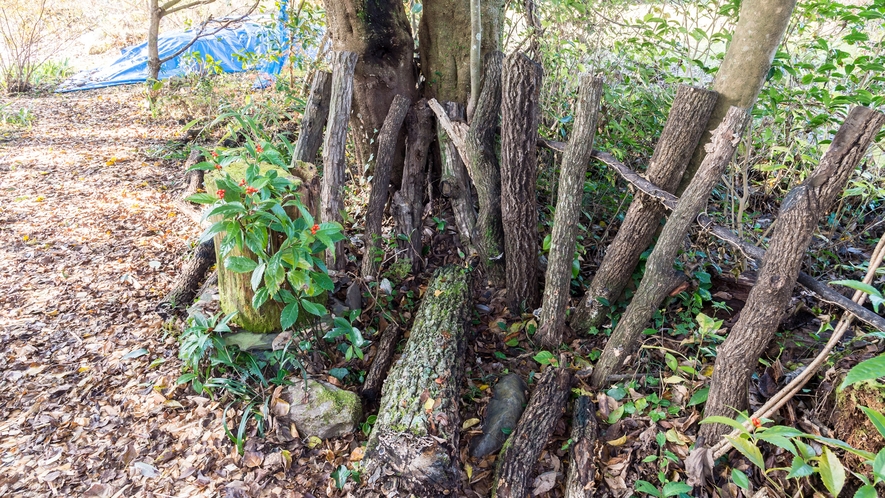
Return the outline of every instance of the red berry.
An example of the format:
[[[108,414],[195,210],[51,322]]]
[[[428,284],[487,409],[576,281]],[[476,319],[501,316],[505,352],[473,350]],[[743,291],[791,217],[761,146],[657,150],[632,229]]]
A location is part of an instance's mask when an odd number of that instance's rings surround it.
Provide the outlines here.
[[[211,154],[214,158],[217,158],[218,157],[218,153],[214,151],[212,151]]]
[[[219,199],[223,200],[225,196],[225,190],[223,189],[219,189],[218,191],[217,189],[216,195]]]
[[[215,164],[215,169],[220,170],[222,169],[222,166],[219,164]]]
[[[242,179],[239,184],[239,186],[245,186],[246,184],[246,180],[244,179]]]
[[[761,421],[757,418],[753,417],[755,418],[751,418],[751,422],[754,427],[758,428],[762,427],[762,425]]]
[[[263,151],[263,149],[261,145],[260,144],[256,144],[256,149],[258,153],[262,153]]]
[[[253,194],[257,192],[259,190],[251,186],[249,186],[245,188],[247,194]]]
[[[311,233],[314,235],[316,234],[319,229],[320,228],[318,224],[314,224],[311,229]]]

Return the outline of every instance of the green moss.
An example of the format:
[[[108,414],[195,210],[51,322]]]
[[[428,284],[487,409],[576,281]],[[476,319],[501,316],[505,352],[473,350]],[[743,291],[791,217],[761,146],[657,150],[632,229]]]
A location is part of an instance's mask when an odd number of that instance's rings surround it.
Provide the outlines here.
[[[355,420],[361,418],[362,410],[362,406],[357,396],[350,391],[325,388],[314,381],[310,381],[308,385],[312,384],[316,385],[316,392],[317,400],[319,405],[329,402],[333,405],[334,409],[326,411],[327,417],[323,422],[329,422],[333,414],[344,412],[349,413],[355,413]]]
[[[400,282],[406,278],[411,272],[412,263],[411,260],[405,259],[401,259],[392,264],[388,270],[388,274],[393,281]]]

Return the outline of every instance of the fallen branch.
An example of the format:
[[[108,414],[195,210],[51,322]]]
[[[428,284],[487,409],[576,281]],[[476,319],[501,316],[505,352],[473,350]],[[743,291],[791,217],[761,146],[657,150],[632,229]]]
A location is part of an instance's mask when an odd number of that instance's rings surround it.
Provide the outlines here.
[[[851,312],[858,319],[878,330],[885,330],[885,319],[872,311],[861,306],[804,272],[799,273],[798,283],[815,294],[823,301],[841,308],[846,311]],[[669,210],[673,210],[679,198],[661,189],[619,161],[610,154],[600,151],[594,150],[592,157],[611,167],[625,180],[639,190],[657,200]],[[707,232],[739,249],[748,257],[761,262],[766,250],[741,239],[731,230],[715,223],[706,215],[702,214],[697,217],[698,224]],[[541,139],[538,143],[552,150],[559,152],[565,152],[565,143]]]
[[[390,324],[385,329],[381,335],[376,351],[376,353],[368,372],[360,392],[363,398],[368,401],[373,401],[377,399],[395,353],[397,343],[402,335],[401,330],[396,324]]]
[[[464,123],[451,121],[442,105],[434,99],[430,99],[428,104],[436,116],[438,121],[454,144],[462,160],[469,169],[471,167],[466,147],[466,137],[470,127]]]

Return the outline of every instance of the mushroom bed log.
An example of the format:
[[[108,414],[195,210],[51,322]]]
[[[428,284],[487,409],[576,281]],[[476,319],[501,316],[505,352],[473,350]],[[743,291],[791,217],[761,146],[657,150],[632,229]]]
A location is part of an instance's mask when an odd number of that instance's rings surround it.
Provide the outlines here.
[[[426,291],[403,353],[392,369],[382,389],[382,396],[376,422],[369,439],[363,464],[367,486],[364,495],[373,495],[372,490],[381,490],[387,495],[395,489],[405,496],[411,493],[417,496],[455,496],[460,482],[460,470],[458,462],[460,388],[464,381],[465,345],[468,315],[471,303],[470,278],[463,268],[445,267],[436,271]]]

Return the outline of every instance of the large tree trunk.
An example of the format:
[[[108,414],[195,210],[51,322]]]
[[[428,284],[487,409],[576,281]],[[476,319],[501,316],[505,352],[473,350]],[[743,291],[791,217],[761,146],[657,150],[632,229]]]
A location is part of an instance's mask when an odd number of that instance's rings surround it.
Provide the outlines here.
[[[747,408],[748,382],[761,355],[774,335],[787,307],[811,238],[821,216],[828,211],[858,164],[885,120],[885,115],[865,107],[855,107],[849,114],[815,171],[799,186],[793,189],[783,201],[771,240],[755,285],[751,291],[739,319],[718,351],[708,400],[705,409],[705,415],[732,416],[735,409],[741,410]],[[712,444],[723,434],[729,431],[729,427],[721,424],[702,425],[699,435]]]
[[[377,158],[377,141],[373,139],[382,126],[394,97],[401,94],[413,101],[417,100],[416,72],[413,58],[415,46],[408,19],[402,2],[398,0],[325,0],[326,14],[334,50],[354,52],[360,56],[354,74],[353,94],[355,117],[360,124],[357,134],[363,141],[364,151]],[[394,158],[393,180],[397,185],[401,178],[404,153],[404,137],[400,138]]]
[[[591,156],[603,86],[603,80],[586,74],[580,76],[580,86],[574,114],[575,118],[573,130],[561,165],[558,199],[556,205],[544,291],[540,327],[537,337],[544,347],[556,348],[562,339],[566,311],[570,296],[571,270],[583,197],[586,170]]]
[[[607,311],[621,295],[638,263],[641,255],[651,243],[664,213],[664,207],[656,200],[642,193],[638,193],[631,204],[615,238],[607,248],[602,262],[569,323],[575,331],[587,332],[591,327],[599,327],[607,315]],[[671,193],[675,191],[694,150],[706,128],[709,118],[717,99],[715,92],[683,85],[679,87],[667,120],[645,174],[646,178],[657,186]]]
[[[320,146],[323,140],[323,130],[328,118],[330,105],[332,85],[332,74],[325,71],[317,71],[314,76],[309,96],[302,119],[301,124],[292,159],[292,165],[297,161],[315,163]]]
[[[435,98],[441,102],[450,101],[466,105],[470,90],[470,54],[469,50],[471,41],[469,0],[425,0],[423,4],[419,29],[419,51],[421,59],[421,70],[424,76],[424,94],[428,99]]]
[[[383,257],[384,251],[381,245],[381,233],[384,210],[388,199],[391,169],[397,142],[403,122],[411,104],[407,97],[397,95],[392,102],[388,115],[379,134],[378,156],[374,173],[371,183],[371,189],[366,216],[366,223],[364,237],[365,250],[361,270],[363,278],[375,277],[380,265],[380,261]]]
[[[732,106],[749,111],[753,106],[770,70],[775,53],[782,40],[797,0],[742,0],[739,19],[724,59],[717,72],[712,88],[719,96],[715,107],[709,119],[707,131],[695,150],[691,162],[684,172],[677,194],[682,194],[701,165],[706,154],[705,146],[711,142],[711,134],[720,124]]]
[[[470,172],[477,194],[479,210],[472,239],[479,254],[483,271],[488,282],[495,286],[503,286],[505,282],[504,262],[502,258],[504,251],[504,239],[501,212],[501,174],[497,151],[496,129],[498,124],[502,96],[501,83],[503,54],[499,52],[492,52],[484,60],[484,83],[471,125],[466,137],[465,145]]]
[[[591,378],[591,385],[595,388],[601,387],[608,376],[614,372],[634,350],[645,326],[663,300],[671,290],[674,275],[673,264],[691,225],[706,204],[712,190],[731,160],[748,118],[748,112],[738,108],[732,108],[715,133],[710,152],[705,159],[702,167],[670,216],[647,262],[644,276],[634,297],[609,339]]]
[[[348,52],[335,52],[333,56],[332,65],[333,69],[332,90],[330,101],[329,121],[326,131],[323,149],[323,172],[321,202],[321,222],[342,222],[341,212],[343,208],[342,189],[345,182],[345,154],[347,129],[351,111],[351,100],[353,92],[353,76],[358,54]],[[326,252],[326,264],[329,269],[340,270],[344,268],[345,262],[341,244],[337,244],[335,248],[329,248]]]
[[[464,270],[449,266],[437,270],[428,287],[418,312],[406,347],[384,383],[378,416],[366,447],[363,475],[371,489],[398,490],[404,497],[410,493],[421,497],[456,496],[460,483],[459,432],[460,428],[459,403],[464,376],[467,324],[471,303],[469,278]]]
[[[529,486],[532,471],[556,424],[565,411],[570,389],[571,375],[567,368],[550,368],[542,375],[516,428],[502,449],[495,478],[496,489],[493,496],[497,498],[523,498],[529,496]]]
[[[445,131],[440,127],[438,135],[438,141],[440,148],[442,163],[441,189],[442,195],[449,199],[454,214],[456,226],[461,237],[462,245],[466,248],[472,248],[472,236],[476,220],[476,214],[474,209],[469,177],[464,163],[454,144]],[[446,102],[444,106],[449,119],[454,121],[466,122],[465,107],[457,102]]]
[[[407,138],[407,150],[401,189],[393,195],[391,210],[396,221],[398,233],[406,235],[408,239],[399,241],[399,248],[403,250],[402,259],[410,261],[413,272],[421,268],[422,226],[428,152],[433,136],[432,112],[424,98],[413,106],[406,120]]]
[[[509,305],[515,313],[521,306],[532,310],[538,303],[538,215],[536,195],[537,171],[537,151],[536,147],[539,112],[539,98],[542,71],[541,66],[521,53],[513,53],[504,59],[502,91],[501,184],[501,210],[504,229],[505,267]]]

